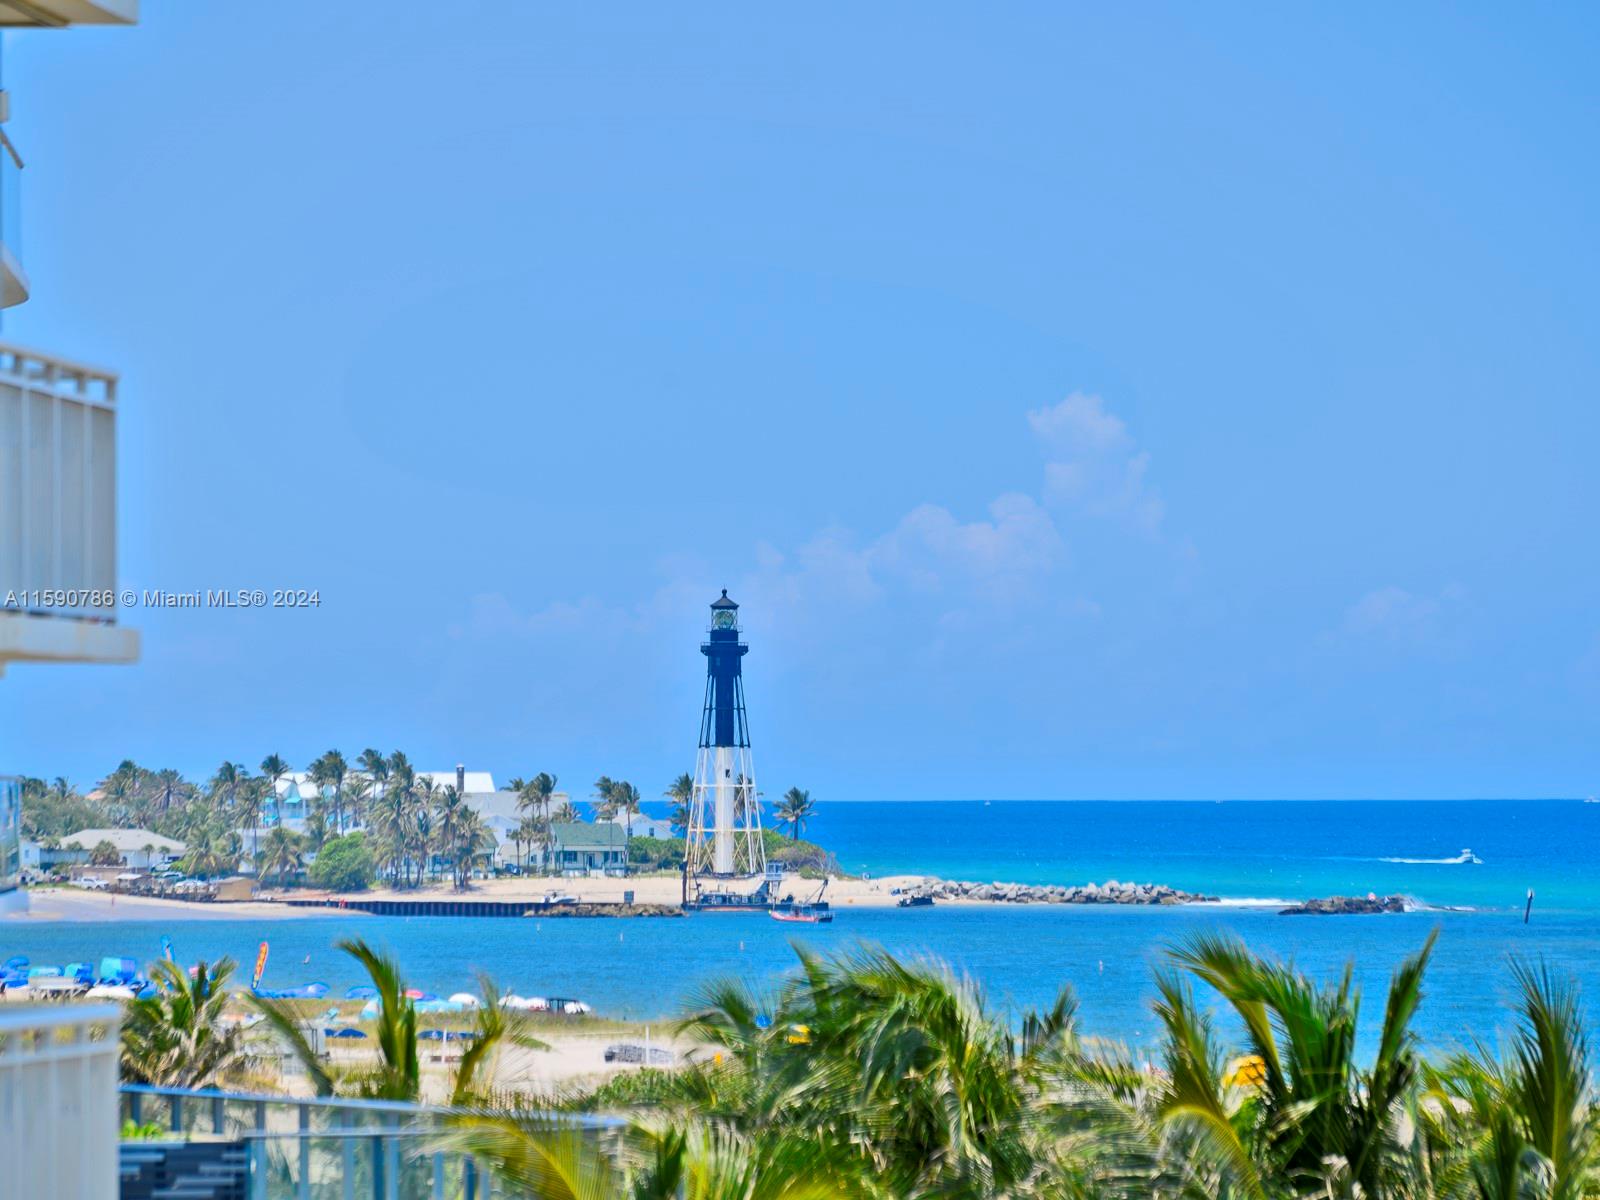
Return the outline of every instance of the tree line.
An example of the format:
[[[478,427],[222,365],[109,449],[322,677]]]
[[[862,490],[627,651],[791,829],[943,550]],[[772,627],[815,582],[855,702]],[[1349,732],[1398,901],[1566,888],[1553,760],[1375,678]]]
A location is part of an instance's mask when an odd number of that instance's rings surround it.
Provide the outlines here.
[[[453,783],[441,784],[416,770],[404,752],[367,748],[351,763],[339,750],[330,750],[306,764],[306,776],[315,787],[299,832],[285,827],[280,783],[295,770],[281,754],[268,754],[253,772],[245,763],[225,760],[205,783],[192,782],[173,769],[150,770],[126,759],[87,797],[65,780],[23,779],[23,834],[49,847],[81,829],[95,827],[146,828],[186,844],[180,870],[208,877],[231,873],[244,857],[254,864],[261,879],[290,880],[330,841],[359,830],[378,874],[395,888],[417,887],[447,873],[454,887],[465,888],[474,869],[492,859],[497,843],[482,815]],[[556,802],[557,776],[543,771],[508,781],[507,789],[517,795],[518,823],[508,832],[519,865],[547,861],[554,824],[581,819],[571,801]],[[622,819],[631,838],[634,819],[642,813],[642,795],[636,785],[602,775],[593,786],[593,809],[599,820]],[[798,840],[815,809],[808,791],[791,787],[775,808],[776,821]],[[682,773],[662,794],[673,802],[669,819],[680,834],[687,826],[694,787],[693,776]]]

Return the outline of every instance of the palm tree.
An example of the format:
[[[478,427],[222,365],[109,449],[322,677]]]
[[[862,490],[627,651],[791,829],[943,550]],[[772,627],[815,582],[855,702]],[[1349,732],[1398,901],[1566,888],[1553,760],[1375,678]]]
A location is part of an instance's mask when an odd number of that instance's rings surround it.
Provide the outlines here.
[[[417,1044],[417,1015],[397,960],[374,949],[361,939],[337,942],[337,948],[359,961],[377,995],[378,1008],[374,1038],[378,1054],[377,1066],[341,1077],[334,1074],[315,1051],[291,1005],[249,993],[248,1000],[260,1011],[304,1066],[316,1095],[348,1094],[365,1098],[416,1102],[421,1092],[421,1075]],[[501,1008],[499,991],[487,976],[480,976],[481,1001],[474,1013],[475,1038],[459,1064],[451,1086],[452,1102],[463,1105],[485,1099],[492,1085],[494,1061],[500,1046],[507,1041],[535,1050],[547,1047],[526,1033],[526,1018]]]
[[[678,776],[663,794],[675,802],[668,816],[671,824],[687,832],[694,789],[694,777],[687,772]]]
[[[378,1009],[374,1039],[379,1056],[376,1067],[337,1080],[309,1042],[292,1007],[283,1002],[263,998],[252,992],[248,997],[304,1066],[317,1096],[332,1096],[342,1083],[344,1091],[364,1098],[414,1102],[420,1094],[420,1066],[417,1049],[417,1015],[412,1001],[405,995],[407,988],[398,961],[371,948],[364,940],[340,940],[336,947],[360,962],[377,994]]]
[[[225,1025],[222,1019],[228,1000],[227,984],[235,967],[231,959],[222,958],[209,971],[206,962],[199,963],[192,978],[185,969],[162,959],[151,968],[156,992],[136,998],[126,1007],[121,1034],[122,1078],[135,1083],[196,1089],[216,1086],[245,1059],[241,1027]]]
[[[225,760],[219,767],[210,781],[210,789],[213,795],[224,799],[230,809],[235,803],[239,787],[248,777],[248,770],[243,764]]]
[[[370,782],[369,801],[375,801],[383,794],[389,775],[389,761],[383,754],[374,748],[366,748],[358,757],[358,762]]]
[[[272,801],[274,810],[275,822],[281,825],[281,803],[278,793],[277,785],[284,776],[290,773],[290,765],[279,755],[275,753],[267,756],[260,765],[261,774],[269,780],[272,790]]]
[[[610,796],[613,807],[613,815],[620,814],[624,817],[627,838],[631,840],[633,818],[640,814],[642,798],[636,786],[624,781],[618,781],[612,785]]]
[[[616,785],[607,775],[601,775],[594,784],[595,804],[595,818],[601,820],[607,820],[616,815],[617,810],[614,792]]]
[[[239,851],[237,834],[214,819],[197,825],[186,839],[186,853],[180,861],[180,868],[187,874],[209,878],[228,873],[237,866]]]
[[[778,824],[789,826],[791,840],[799,840],[806,821],[810,819],[814,811],[814,803],[811,799],[808,791],[792,786],[784,795],[777,808],[776,813]]]
[[[240,824],[248,827],[252,837],[251,862],[256,862],[259,856],[259,829],[264,810],[267,781],[241,773],[235,784],[237,799],[237,813]]]
[[[284,885],[290,872],[298,870],[303,866],[302,837],[280,825],[275,825],[269,833],[266,845],[261,852],[261,876],[275,875],[280,886]]]
[[[555,822],[569,823],[578,821],[580,817],[578,810],[569,800],[562,803],[553,810],[551,819]]]
[[[452,881],[456,891],[466,887],[466,874],[463,868],[463,859],[470,868],[470,861],[464,851],[464,834],[468,816],[471,812],[463,794],[453,785],[447,785],[440,792],[434,805],[437,844],[451,860]]]
[[[1498,1059],[1486,1048],[1453,1059],[1429,1072],[1428,1102],[1417,1107],[1436,1145],[1467,1148],[1469,1176],[1481,1200],[1518,1200],[1530,1196],[1563,1200],[1593,1196],[1600,1187],[1600,1118],[1593,1099],[1591,1064],[1583,1017],[1573,981],[1555,977],[1547,967],[1514,960],[1511,971],[1518,995],[1519,1022],[1507,1054]]]
[[[1379,1197],[1393,1194],[1395,1164],[1405,1157],[1399,1136],[1403,1106],[1420,1068],[1409,1023],[1421,998],[1421,980],[1437,934],[1433,934],[1418,953],[1400,964],[1391,981],[1374,1064],[1363,1071],[1354,1057],[1359,997],[1353,990],[1349,967],[1337,987],[1321,987],[1287,967],[1253,956],[1238,940],[1222,935],[1197,935],[1170,953],[1173,963],[1215,990],[1241,1023],[1250,1053],[1260,1065],[1260,1088],[1246,1101],[1221,1072],[1208,1020],[1198,1008],[1187,984],[1168,971],[1157,975],[1158,1013],[1168,1039],[1167,1090],[1158,1103],[1163,1120],[1186,1133],[1229,1190],[1258,1195],[1281,1186],[1298,1193]]]
[[[341,808],[343,797],[342,788],[345,777],[348,772],[348,764],[340,752],[334,748],[315,759],[307,768],[308,777],[331,804],[333,810],[335,829],[341,835],[344,831]]]

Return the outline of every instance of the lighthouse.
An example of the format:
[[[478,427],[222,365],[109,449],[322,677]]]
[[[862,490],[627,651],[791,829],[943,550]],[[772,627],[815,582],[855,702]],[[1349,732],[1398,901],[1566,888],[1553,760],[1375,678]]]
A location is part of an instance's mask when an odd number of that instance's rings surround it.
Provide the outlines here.
[[[686,841],[685,884],[702,894],[705,882],[763,878],[766,866],[760,812],[753,769],[743,687],[742,660],[748,652],[739,627],[738,604],[724,591],[710,606],[710,629],[700,649],[707,662],[707,680]]]

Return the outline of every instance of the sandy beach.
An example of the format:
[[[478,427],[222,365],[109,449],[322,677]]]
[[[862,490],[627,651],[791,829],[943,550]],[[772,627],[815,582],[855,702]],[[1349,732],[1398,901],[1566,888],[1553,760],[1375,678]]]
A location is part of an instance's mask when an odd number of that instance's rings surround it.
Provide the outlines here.
[[[337,903],[340,895],[299,889],[286,892],[265,889],[258,900],[246,902],[202,902],[122,895],[69,888],[49,888],[30,891],[30,912],[0,919],[98,922],[170,919],[198,920],[291,919],[364,918],[360,910],[287,905],[282,900],[327,898]],[[476,881],[468,892],[456,892],[445,882],[408,890],[377,888],[345,897],[352,900],[470,899],[533,903],[556,897],[571,897],[582,903],[620,904],[629,891],[636,905],[676,906],[681,900],[681,878],[675,873],[612,878],[511,877]],[[822,896],[837,909],[895,907],[901,893],[939,882],[933,875],[904,874],[871,879],[832,877]],[[1015,902],[965,897],[939,898],[939,906],[1003,908],[1023,907]],[[814,896],[821,881],[790,877],[779,894],[803,900]],[[1289,901],[1263,898],[1238,898],[1207,902],[1226,907],[1281,907]]]

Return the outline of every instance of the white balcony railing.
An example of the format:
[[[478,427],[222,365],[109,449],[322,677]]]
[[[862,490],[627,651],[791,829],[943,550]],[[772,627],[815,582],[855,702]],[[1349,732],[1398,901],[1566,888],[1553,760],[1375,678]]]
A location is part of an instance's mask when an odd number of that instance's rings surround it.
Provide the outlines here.
[[[14,594],[20,601],[6,607],[53,616],[76,616],[107,622],[114,620],[116,579],[115,432],[117,376],[110,372],[0,341],[0,598]]]
[[[58,1200],[114,1200],[118,1187],[118,1039],[120,1010],[114,1005],[45,1006],[0,1006],[0,1162],[8,1185],[19,1189],[16,1194]]]

